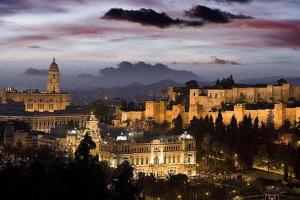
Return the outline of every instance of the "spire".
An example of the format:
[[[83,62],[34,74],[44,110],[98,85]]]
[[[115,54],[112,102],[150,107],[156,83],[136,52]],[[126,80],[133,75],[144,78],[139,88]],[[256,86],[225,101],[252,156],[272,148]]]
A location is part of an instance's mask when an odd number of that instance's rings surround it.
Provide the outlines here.
[[[52,63],[56,63],[55,58],[53,55],[53,59]]]

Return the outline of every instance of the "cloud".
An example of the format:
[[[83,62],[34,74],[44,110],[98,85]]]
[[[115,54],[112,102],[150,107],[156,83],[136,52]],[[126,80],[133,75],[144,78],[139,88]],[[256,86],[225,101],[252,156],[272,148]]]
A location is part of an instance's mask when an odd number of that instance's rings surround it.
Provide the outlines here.
[[[248,19],[253,17],[243,15],[241,14],[238,15],[227,12],[222,11],[218,9],[212,9],[208,7],[200,5],[196,5],[198,6],[195,6],[189,10],[185,11],[186,16],[193,18],[198,18],[203,20],[207,22],[220,23],[228,23],[232,21],[230,20],[237,19]]]
[[[30,45],[26,47],[29,47],[27,48],[35,49],[42,48],[40,46],[36,45]]]
[[[4,15],[13,14],[21,12],[28,12],[26,11],[42,13],[49,12],[53,13],[53,12],[57,13],[62,12],[66,12],[66,10],[60,7],[59,6],[58,4],[54,4],[52,0],[37,1],[27,0],[0,0],[0,15]]]
[[[143,8],[139,10],[124,10],[120,8],[113,8],[108,11],[101,17],[102,19],[111,20],[116,20],[127,21],[141,24],[142,25],[149,26],[153,26],[161,28],[166,28],[170,26],[178,25],[187,26],[199,26],[203,25],[203,23],[199,21],[188,21],[180,19],[174,19],[168,16],[167,14],[163,13],[159,13],[151,9],[147,9]]]
[[[232,3],[236,2],[237,3],[249,3],[253,0],[213,0],[219,2]]]
[[[215,57],[216,56],[211,56],[209,60],[208,61],[206,60],[207,61],[201,60],[203,61],[189,63],[185,62],[179,62],[175,61],[171,63],[174,65],[179,65],[177,64],[184,65],[182,64],[187,65],[191,64],[194,65],[208,64],[221,65],[241,65],[240,63],[230,60],[223,59]]]
[[[282,22],[277,21],[257,20],[247,20],[242,22],[236,22],[231,24],[230,27],[234,29],[238,29],[243,35],[243,36],[248,38],[248,40],[234,41],[230,41],[228,45],[239,46],[249,46],[255,48],[263,47],[262,48],[268,47],[293,48],[300,48],[300,21],[280,21]]]
[[[210,64],[225,65],[239,65],[241,64],[234,61],[228,60],[218,58],[214,56],[212,56],[210,61],[209,61],[204,64]]]
[[[41,76],[47,76],[48,74],[48,70],[44,69],[38,69],[32,68],[28,68],[24,73],[24,75],[28,75]]]

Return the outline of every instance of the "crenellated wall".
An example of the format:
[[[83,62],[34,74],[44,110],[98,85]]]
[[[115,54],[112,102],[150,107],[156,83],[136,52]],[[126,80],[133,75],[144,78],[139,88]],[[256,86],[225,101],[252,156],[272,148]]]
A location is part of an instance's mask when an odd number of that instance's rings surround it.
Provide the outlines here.
[[[127,120],[135,121],[136,119],[141,120],[145,120],[150,117],[154,119],[156,122],[161,123],[165,120],[171,123],[179,114],[182,116],[184,125],[187,125],[194,116],[198,118],[208,116],[212,116],[215,121],[218,115],[218,111],[205,111],[202,105],[196,104],[189,107],[189,112],[185,112],[183,104],[174,105],[172,110],[167,110],[166,104],[159,101],[146,101],[146,111],[138,111],[122,112],[122,120],[123,122]],[[242,121],[245,115],[250,115],[253,121],[257,116],[260,123],[262,122],[266,123],[270,114],[272,114],[274,118],[274,122],[276,127],[280,127],[284,122],[287,119],[293,124],[300,119],[300,107],[292,108],[286,108],[285,104],[279,103],[274,105],[274,109],[268,109],[246,110],[245,104],[236,104],[233,111],[222,111],[223,120],[225,124],[229,124],[233,115],[235,116],[238,122]]]

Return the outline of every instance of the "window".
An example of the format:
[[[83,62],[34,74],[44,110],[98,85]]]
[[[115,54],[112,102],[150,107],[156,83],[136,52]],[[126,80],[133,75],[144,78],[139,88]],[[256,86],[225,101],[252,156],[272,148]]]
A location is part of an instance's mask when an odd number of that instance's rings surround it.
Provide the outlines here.
[[[158,156],[155,156],[154,161],[155,166],[156,165],[159,164],[159,160]]]
[[[49,109],[52,110],[53,110],[53,104],[49,104]]]
[[[141,165],[144,165],[144,158],[141,158]]]
[[[149,161],[147,157],[146,159],[146,165],[148,165],[148,161]]]
[[[39,109],[44,109],[44,104],[40,104],[38,105]]]
[[[33,109],[33,105],[34,104],[31,103],[27,104],[27,109]]]
[[[175,163],[175,154],[173,157],[173,163]]]
[[[178,154],[177,159],[177,163],[180,163],[180,156]]]

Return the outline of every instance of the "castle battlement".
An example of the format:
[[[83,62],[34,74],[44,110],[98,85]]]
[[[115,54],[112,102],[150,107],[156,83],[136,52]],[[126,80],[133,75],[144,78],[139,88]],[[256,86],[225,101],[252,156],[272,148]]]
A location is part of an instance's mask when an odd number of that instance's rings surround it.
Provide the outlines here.
[[[165,121],[172,123],[175,118],[179,115],[181,115],[184,125],[187,125],[194,117],[203,118],[210,115],[215,120],[218,114],[218,110],[225,104],[233,105],[233,110],[223,110],[222,113],[225,124],[229,124],[232,116],[236,117],[238,122],[242,122],[244,115],[250,115],[253,120],[257,117],[260,123],[267,122],[268,116],[271,112],[274,116],[274,122],[276,127],[281,127],[285,120],[289,120],[293,124],[300,119],[300,107],[287,107],[286,104],[290,99],[300,100],[300,87],[286,83],[279,85],[271,85],[261,84],[252,86],[248,85],[237,85],[231,88],[210,87],[206,87],[195,89],[190,89],[186,97],[189,101],[188,110],[184,109],[187,107],[182,103],[173,105],[171,109],[167,109],[168,101],[145,101],[145,110],[143,111],[122,112],[122,121],[131,121],[140,120],[142,121],[150,118],[154,120],[158,123],[162,123]],[[175,88],[170,87],[168,90],[169,101],[176,102],[177,98],[182,98],[182,94],[188,89],[180,88]],[[262,102],[274,105],[272,108],[247,108],[246,104],[258,104]]]

